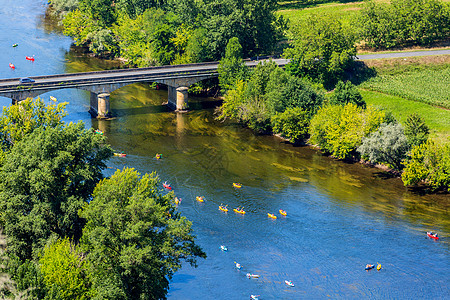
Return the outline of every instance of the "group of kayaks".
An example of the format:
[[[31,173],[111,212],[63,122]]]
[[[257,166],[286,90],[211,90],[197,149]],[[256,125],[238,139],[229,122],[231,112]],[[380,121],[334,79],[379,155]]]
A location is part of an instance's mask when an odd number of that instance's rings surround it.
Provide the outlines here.
[[[368,264],[365,266],[365,270],[370,270],[375,268],[375,265],[373,264]],[[381,264],[377,263],[376,269],[379,271],[380,271],[382,267]]]
[[[246,273],[245,276],[249,279],[255,279],[260,278],[260,276],[259,274],[251,273]],[[284,283],[289,287],[293,287],[295,286],[293,282],[290,280],[284,280]],[[236,269],[240,270],[244,267],[241,264],[235,261],[234,260],[235,267]],[[225,245],[221,245],[220,248],[220,250],[224,252],[228,251],[228,249]],[[261,295],[252,295],[251,294],[250,299],[259,299],[257,298]]]
[[[34,63],[35,59],[34,56],[25,56],[26,60],[33,61]],[[13,63],[9,63],[9,67],[14,70],[16,68],[14,64]],[[11,46],[15,48],[19,45],[16,43],[15,43]]]

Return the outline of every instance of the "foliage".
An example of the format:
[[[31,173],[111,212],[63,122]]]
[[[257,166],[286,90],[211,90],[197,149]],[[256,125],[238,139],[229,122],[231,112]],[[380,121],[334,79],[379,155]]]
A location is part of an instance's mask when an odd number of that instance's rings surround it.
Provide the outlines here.
[[[117,299],[160,299],[165,297],[172,274],[181,267],[181,259],[185,260],[195,265],[196,257],[206,257],[201,249],[195,244],[190,222],[176,212],[172,192],[163,196],[158,190],[159,178],[153,173],[142,176],[132,169],[117,170],[109,179],[104,179],[98,184],[93,193],[93,199],[80,211],[80,216],[86,219],[86,225],[83,230],[82,244],[95,271],[93,280],[94,288],[100,298]]]
[[[355,36],[349,28],[341,23],[338,19],[334,19],[329,16],[322,16],[312,15],[299,24],[292,28],[293,36],[291,47],[286,49],[284,53],[285,57],[292,60],[286,68],[290,73],[300,77],[306,76],[312,80],[323,83],[328,87],[332,86],[338,79],[342,78],[345,69],[349,67],[353,61],[353,57],[356,55]]]
[[[450,186],[450,144],[438,144],[431,140],[427,140],[426,142],[420,145],[416,146],[411,150],[410,159],[406,161],[404,171],[402,175],[402,179],[405,185],[416,185],[422,181],[429,185],[434,190],[442,189],[445,190],[449,190]]]
[[[234,37],[229,40],[226,48],[225,55],[220,61],[218,66],[219,80],[220,85],[224,90],[228,90],[232,89],[238,80],[245,80],[248,72],[247,68],[243,62],[242,55],[242,48],[239,42],[238,38]]]
[[[270,61],[269,62],[261,63],[253,69],[247,81],[238,80],[234,89],[228,91],[222,106],[219,110],[219,119],[233,118],[246,124],[252,129],[261,132],[271,132],[271,119],[275,114],[284,112],[286,109],[301,108],[306,114],[309,119],[321,105],[323,101],[323,95],[315,91],[306,81],[289,74],[285,71],[277,66],[274,62]]]
[[[270,74],[269,80],[267,83],[265,98],[271,114],[273,115],[278,112],[282,112],[289,108],[299,107],[306,111],[309,118],[312,117],[322,104],[323,100],[323,96],[315,91],[305,80],[296,77],[279,68],[275,68]]]
[[[104,162],[112,153],[111,149],[103,144],[103,137],[96,135],[93,131],[84,129],[84,123],[60,125],[54,128],[37,128],[24,139],[15,144],[6,158],[0,172],[0,209],[3,214],[5,232],[7,236],[8,255],[16,256],[22,261],[36,257],[37,252],[43,248],[49,238],[54,237],[69,237],[80,238],[83,222],[78,216],[77,212],[85,201],[89,200],[96,184],[102,177],[102,169],[107,168]]]
[[[406,137],[400,124],[390,124],[382,123],[376,132],[371,133],[368,137],[363,138],[362,144],[357,149],[363,158],[368,160],[373,163],[379,163],[386,164],[390,167],[396,170],[400,170],[403,166],[402,162],[407,158],[407,153],[410,148]]]
[[[79,0],[50,0],[48,1],[53,10],[53,12],[59,15],[63,15],[69,13],[67,12],[73,11],[78,8],[79,8]]]
[[[344,81],[339,81],[336,86],[333,94],[330,99],[330,105],[344,105],[348,103],[352,103],[360,107],[365,108],[366,104],[356,86],[354,86],[350,81],[342,82]]]
[[[369,47],[380,48],[389,48],[414,44],[421,45],[429,45],[434,42],[450,38],[450,6],[438,0],[392,0],[390,5],[369,0],[363,6],[360,17],[361,35]]]
[[[308,113],[298,106],[294,108],[287,108],[284,112],[275,114],[272,118],[272,123],[273,131],[288,139],[293,143],[296,143],[301,140],[306,138],[308,131],[308,127],[310,119],[308,116]]]
[[[362,138],[377,130],[379,126],[383,121],[385,113],[371,106],[366,109],[359,108],[355,105],[350,103],[344,106],[328,106],[322,107],[312,119],[310,126],[311,143],[318,145],[323,151],[331,153],[335,157],[339,159],[347,159],[351,157],[356,149],[362,142]]]
[[[411,146],[417,146],[423,143],[427,140],[429,133],[429,128],[422,119],[417,113],[411,113],[408,117],[405,123],[405,134],[408,140],[408,141]]]
[[[65,108],[67,103],[54,103],[46,105],[42,98],[33,99],[29,98],[28,99],[21,101],[16,105],[6,106],[3,107],[2,115],[0,117],[0,137],[1,149],[4,151],[8,151],[16,143],[23,139],[28,134],[38,128],[47,129],[62,124],[62,118],[67,115]]]
[[[68,238],[64,238],[53,243],[45,247],[42,255],[39,259],[39,264],[44,283],[48,290],[54,290],[48,293],[57,293],[57,299],[90,299],[90,294],[89,267],[88,262],[84,257],[78,246],[70,242]]]

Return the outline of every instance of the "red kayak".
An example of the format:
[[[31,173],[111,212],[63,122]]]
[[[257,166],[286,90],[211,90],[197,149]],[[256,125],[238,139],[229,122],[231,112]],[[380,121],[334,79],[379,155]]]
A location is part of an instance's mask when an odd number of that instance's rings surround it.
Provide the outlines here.
[[[170,190],[173,188],[169,185],[171,184],[163,183],[163,187],[166,189]]]
[[[427,231],[427,236],[430,238],[437,240],[439,240],[439,238],[437,234],[438,233],[428,232]]]
[[[26,56],[26,59],[31,61],[35,61],[35,58],[33,57]]]
[[[10,63],[9,62],[9,66],[11,69],[15,69],[15,68],[14,64]]]

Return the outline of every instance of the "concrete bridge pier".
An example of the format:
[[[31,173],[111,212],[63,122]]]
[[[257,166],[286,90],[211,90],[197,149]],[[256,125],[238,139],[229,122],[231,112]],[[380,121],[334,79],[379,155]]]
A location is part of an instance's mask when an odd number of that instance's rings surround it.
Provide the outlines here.
[[[110,94],[108,93],[97,93],[91,92],[90,97],[90,112],[93,117],[102,118],[107,118],[111,117],[110,104],[110,99],[109,101]]]
[[[172,110],[173,108],[176,112],[180,112],[188,110],[188,88],[186,87],[176,87],[168,86],[168,105]]]

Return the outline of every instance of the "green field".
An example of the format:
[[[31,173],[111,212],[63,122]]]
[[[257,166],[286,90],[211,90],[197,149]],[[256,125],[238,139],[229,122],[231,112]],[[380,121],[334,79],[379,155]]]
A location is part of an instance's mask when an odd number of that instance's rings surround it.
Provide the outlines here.
[[[408,115],[414,112],[418,113],[429,127],[431,131],[430,133],[431,137],[435,138],[444,142],[449,142],[450,134],[450,110],[448,110],[432,106],[427,104],[409,100],[400,97],[372,91],[363,90],[359,90],[367,104],[371,104],[385,109],[392,112],[396,119],[401,123],[405,121]]]
[[[381,74],[376,76],[361,84],[360,87],[364,89],[381,92],[392,95],[445,108],[450,109],[450,67],[440,70],[426,69],[415,71],[405,72],[400,74],[390,75],[385,75]]]
[[[295,25],[308,16],[313,14],[320,15],[327,14],[343,20],[346,23],[350,23],[357,15],[358,10],[362,7],[362,2],[357,2],[347,1],[322,3],[326,1],[287,1],[283,2],[279,2],[280,7],[278,14],[289,19],[291,25]]]

